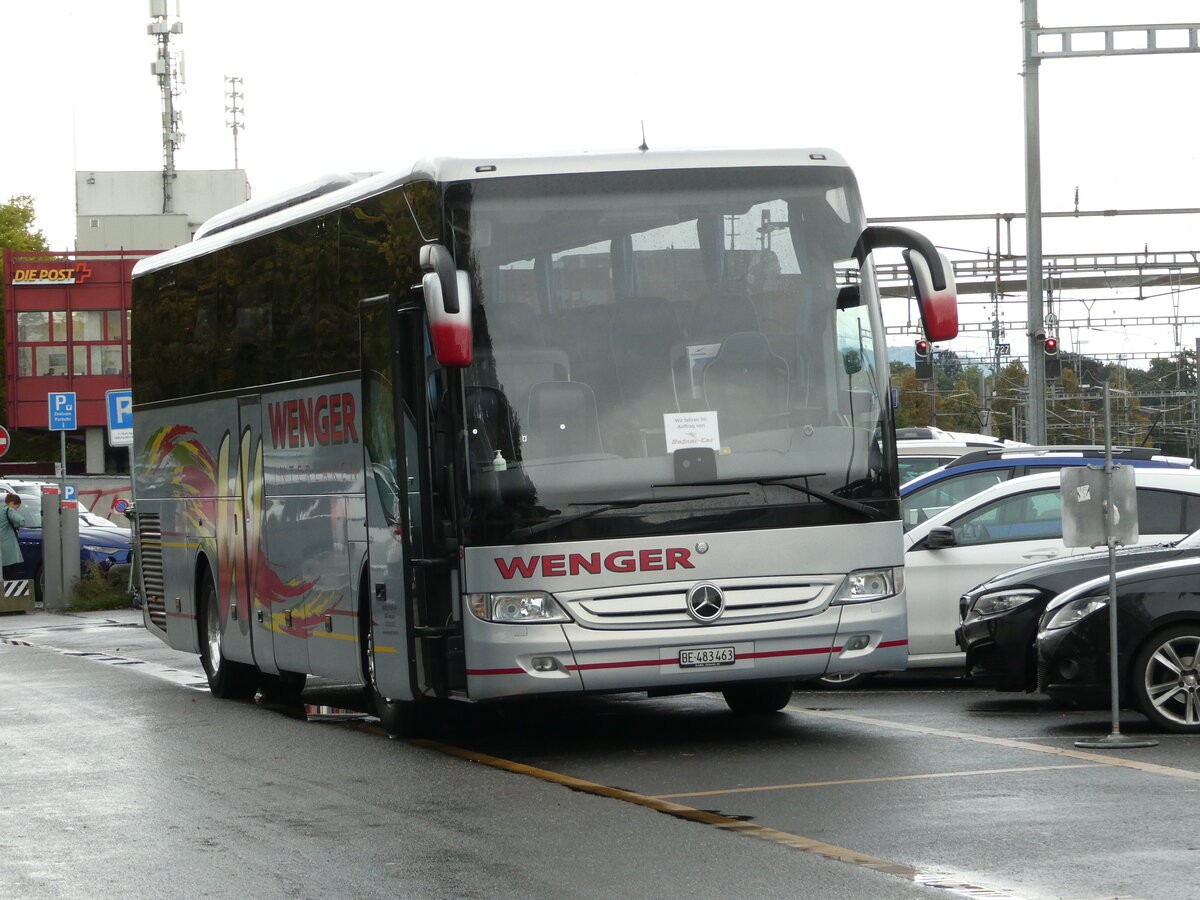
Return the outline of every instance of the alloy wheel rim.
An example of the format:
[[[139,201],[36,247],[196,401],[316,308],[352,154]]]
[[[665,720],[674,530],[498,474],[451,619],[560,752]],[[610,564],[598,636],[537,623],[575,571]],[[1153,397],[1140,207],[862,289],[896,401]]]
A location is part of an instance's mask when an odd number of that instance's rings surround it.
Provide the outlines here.
[[[1144,676],[1146,692],[1156,711],[1165,718],[1182,725],[1195,726],[1200,724],[1200,636],[1186,635],[1173,638],[1161,644],[1149,658]]]

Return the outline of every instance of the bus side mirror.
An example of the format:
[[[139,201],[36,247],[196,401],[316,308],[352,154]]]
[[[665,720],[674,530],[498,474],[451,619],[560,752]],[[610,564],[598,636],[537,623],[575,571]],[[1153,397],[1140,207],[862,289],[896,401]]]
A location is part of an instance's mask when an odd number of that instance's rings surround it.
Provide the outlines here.
[[[883,247],[903,248],[905,259],[915,286],[917,299],[926,337],[929,341],[942,341],[957,337],[958,323],[956,289],[952,267],[947,259],[937,251],[926,237],[909,229],[896,226],[870,226],[863,230],[853,252],[861,266],[871,251]]]
[[[441,365],[451,367],[464,367],[470,364],[472,359],[471,295],[469,278],[466,272],[457,270],[449,252],[442,244],[431,243],[421,246],[419,262],[423,272],[422,285],[431,341],[436,358]]]
[[[958,326],[956,287],[951,264],[945,256],[935,251],[935,260],[943,272],[942,288],[936,288],[929,261],[919,250],[906,249],[903,254],[916,289],[917,298],[926,336],[930,342],[948,340],[957,336]]]

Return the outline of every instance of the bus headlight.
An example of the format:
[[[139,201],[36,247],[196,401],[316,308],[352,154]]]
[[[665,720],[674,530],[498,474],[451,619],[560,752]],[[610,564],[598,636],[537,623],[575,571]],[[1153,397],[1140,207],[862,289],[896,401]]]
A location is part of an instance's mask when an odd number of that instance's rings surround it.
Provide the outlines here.
[[[875,570],[861,570],[849,573],[832,601],[833,605],[874,601],[895,595],[903,589],[903,568],[888,568]]]
[[[472,593],[466,595],[468,606],[475,616],[484,621],[499,623],[513,623],[517,624],[567,622],[571,620],[549,593],[538,591],[487,593]]]

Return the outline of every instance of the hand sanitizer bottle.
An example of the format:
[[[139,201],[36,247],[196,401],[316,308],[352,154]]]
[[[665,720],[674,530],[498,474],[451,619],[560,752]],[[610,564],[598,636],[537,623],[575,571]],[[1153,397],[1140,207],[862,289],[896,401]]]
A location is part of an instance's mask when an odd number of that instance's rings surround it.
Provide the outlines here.
[[[492,463],[493,471],[505,471],[507,468],[507,462],[502,455],[501,451],[497,448]]]

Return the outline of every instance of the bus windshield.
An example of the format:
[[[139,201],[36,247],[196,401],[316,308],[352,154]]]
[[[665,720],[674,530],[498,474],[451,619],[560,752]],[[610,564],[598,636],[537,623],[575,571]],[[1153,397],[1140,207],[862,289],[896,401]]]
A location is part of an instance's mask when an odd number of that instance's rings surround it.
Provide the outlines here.
[[[864,515],[895,517],[895,461],[883,406],[887,370],[877,295],[868,264],[860,268],[852,252],[865,223],[852,173],[836,166],[722,168],[529,176],[457,183],[447,188],[447,218],[459,266],[470,273],[475,341],[472,365],[464,372],[466,524],[470,543],[565,539],[861,521]]]

